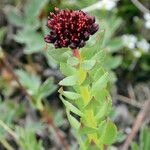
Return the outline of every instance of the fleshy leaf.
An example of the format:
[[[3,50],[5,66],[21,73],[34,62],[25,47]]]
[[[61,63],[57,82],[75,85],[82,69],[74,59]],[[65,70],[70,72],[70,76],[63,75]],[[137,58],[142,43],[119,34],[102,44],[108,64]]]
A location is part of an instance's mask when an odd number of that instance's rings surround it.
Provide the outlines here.
[[[79,62],[78,58],[74,57],[69,57],[67,61],[67,63],[71,66],[75,66],[79,64]]]
[[[108,98],[108,95],[107,98],[106,97],[104,101],[100,103],[101,107],[98,109],[100,109],[96,116],[97,119],[99,119],[108,115],[111,109],[112,104],[111,99]]]
[[[66,98],[73,100],[77,100],[75,99],[81,98],[81,95],[77,93],[68,91],[63,91],[62,95],[63,94]]]
[[[109,79],[109,75],[107,71],[103,76],[101,76],[94,84],[93,82],[92,88],[92,92],[90,92],[94,95],[99,92],[100,92],[101,89],[107,86],[108,81]]]
[[[76,114],[80,116],[83,116],[83,113],[76,107],[69,102],[65,100],[62,96],[61,94],[60,97],[60,98],[66,107],[67,109]]]
[[[111,39],[109,43],[107,44],[108,48],[108,51],[111,52],[116,52],[122,48],[123,48],[123,42],[121,37],[116,37],[118,38]]]
[[[91,99],[89,88],[88,86],[81,86],[80,89],[80,93],[81,91],[82,98],[84,102],[85,107],[90,101]]]
[[[59,85],[66,86],[71,86],[76,85],[78,78],[77,76],[73,75],[71,76],[69,76],[65,78],[61,81],[60,80]]]
[[[75,74],[76,70],[75,68],[71,66],[66,63],[60,63],[60,69],[62,73],[66,76],[70,76],[74,74]]]
[[[86,60],[84,61],[83,61],[81,65],[83,69],[87,70],[91,70],[95,64],[97,62],[94,60]]]
[[[99,128],[100,134],[100,142],[104,144],[109,145],[113,143],[116,138],[117,134],[117,129],[114,123],[110,121],[104,121],[100,124]]]
[[[51,55],[54,60],[60,62],[66,62],[68,57],[67,56],[66,52],[69,50],[66,48],[56,49],[58,50],[54,49],[51,45],[51,49],[52,50],[48,49],[48,54]]]
[[[86,78],[87,72],[88,71],[83,70],[85,69],[80,68],[78,74],[79,78],[78,82],[80,83],[78,84],[82,84]]]
[[[78,120],[77,122],[77,118],[76,120],[70,113],[68,109],[67,111],[67,116],[69,121],[73,128],[75,128],[77,131],[80,127],[80,124]]]
[[[98,129],[97,128],[87,127],[82,127],[84,128],[80,128],[79,132],[81,133],[79,134],[89,134],[98,132]]]

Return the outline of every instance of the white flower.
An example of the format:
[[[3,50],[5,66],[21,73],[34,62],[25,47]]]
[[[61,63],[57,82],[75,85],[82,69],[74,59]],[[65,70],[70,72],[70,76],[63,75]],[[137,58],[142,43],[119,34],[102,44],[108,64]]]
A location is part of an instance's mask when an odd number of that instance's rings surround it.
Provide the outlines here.
[[[103,8],[109,11],[116,7],[117,0],[103,0],[98,3],[98,7],[99,9],[103,9]]]
[[[137,42],[137,47],[143,51],[144,52],[148,52],[150,48],[150,44],[146,41],[148,40],[143,39]]]
[[[123,35],[122,37],[124,45],[130,49],[134,49],[136,47],[137,37],[133,35],[130,35],[126,34],[128,35]]]
[[[148,29],[150,29],[150,20],[145,22],[145,27]]]
[[[150,13],[145,13],[144,16],[145,21],[146,20],[150,20]]]
[[[144,15],[145,23],[145,27],[148,29],[150,29],[150,13],[145,13]]]
[[[140,55],[142,55],[140,51],[133,51],[134,56],[138,58],[142,56]]]
[[[101,0],[96,3],[88,7],[82,9],[83,11],[88,12],[98,9],[105,9],[109,11],[116,7],[117,3],[119,0]]]
[[[112,10],[115,6],[116,8],[116,1],[110,0],[103,0],[103,4],[105,9],[108,10]]]

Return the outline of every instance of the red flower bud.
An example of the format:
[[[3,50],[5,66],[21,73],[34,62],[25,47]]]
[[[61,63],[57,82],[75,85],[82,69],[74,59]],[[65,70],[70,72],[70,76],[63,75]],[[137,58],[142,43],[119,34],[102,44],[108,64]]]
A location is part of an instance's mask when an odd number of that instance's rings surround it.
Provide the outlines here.
[[[50,34],[46,35],[44,39],[45,39],[45,42],[49,43],[53,43],[56,49],[57,48],[65,47],[69,47],[72,49],[80,48],[85,46],[86,42],[89,38],[89,37],[97,32],[99,28],[99,26],[96,22],[95,24],[95,17],[88,14],[80,10],[67,10],[69,9],[64,10],[60,10],[60,12],[58,8],[55,8],[56,14],[52,13],[50,13],[50,15],[48,18],[47,25],[50,30]]]

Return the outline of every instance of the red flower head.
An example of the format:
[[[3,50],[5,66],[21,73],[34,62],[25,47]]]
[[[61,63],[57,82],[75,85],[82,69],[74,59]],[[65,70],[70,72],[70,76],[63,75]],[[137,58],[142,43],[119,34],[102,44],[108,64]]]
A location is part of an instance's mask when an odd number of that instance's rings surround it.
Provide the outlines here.
[[[66,47],[71,47],[69,48],[74,49],[84,47],[85,44],[89,37],[97,32],[99,28],[99,26],[96,22],[95,24],[95,17],[91,16],[84,12],[80,10],[67,10],[69,9],[59,11],[57,7],[56,10],[55,8],[56,14],[52,13],[49,15],[47,25],[50,30],[51,28],[50,34],[46,35],[44,39],[45,39],[45,42],[49,43],[53,43],[56,49],[57,48]]]

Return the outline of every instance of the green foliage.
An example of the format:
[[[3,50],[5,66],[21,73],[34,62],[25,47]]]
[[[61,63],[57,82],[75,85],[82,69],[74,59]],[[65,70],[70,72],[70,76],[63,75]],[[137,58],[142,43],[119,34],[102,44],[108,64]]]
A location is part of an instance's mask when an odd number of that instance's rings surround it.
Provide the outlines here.
[[[43,36],[49,32],[46,26],[47,15],[49,11],[53,11],[55,6],[59,8],[83,9],[99,1],[97,0],[66,0],[62,1],[58,0],[53,1],[47,0],[29,0],[25,1],[14,0],[1,2],[0,19],[0,28],[0,58],[3,58],[2,48],[8,52],[8,56],[17,52],[19,55],[15,55],[15,59],[20,61],[19,63],[25,67],[30,67],[30,63],[26,63],[26,55],[21,55],[19,51],[23,49],[25,54],[30,55],[34,60],[35,56],[45,55],[47,61],[42,64],[42,71],[47,69],[47,63],[54,71],[58,69],[58,64],[60,64],[60,70],[66,77],[58,84],[63,87],[59,91],[61,99],[66,108],[68,120],[77,133],[73,133],[77,138],[81,150],[103,150],[105,144],[109,145],[116,141],[120,143],[124,142],[125,136],[123,133],[118,133],[115,125],[110,121],[112,102],[108,90],[108,84],[117,80],[115,72],[118,67],[117,74],[123,73],[124,77],[130,78],[134,82],[140,79],[145,80],[149,79],[150,66],[149,61],[150,55],[149,51],[143,52],[144,43],[140,49],[137,45],[133,50],[127,47],[122,39],[121,34],[134,34],[139,40],[145,38],[149,44],[149,29],[145,29],[145,23],[144,16],[129,0],[120,1],[116,9],[110,11],[93,9],[89,14],[96,16],[96,20],[100,25],[100,29],[96,35],[91,36],[84,48],[80,49],[81,61],[73,56],[71,51],[65,48],[61,49],[56,49],[50,44],[48,44],[48,53],[42,51],[47,49]],[[18,86],[8,71],[10,79],[6,80],[3,71],[7,70],[0,60],[0,96],[4,99],[0,101],[0,119],[7,126],[14,131],[18,138],[17,142],[19,149],[32,150],[44,150],[43,146],[45,142],[45,137],[38,137],[41,132],[40,128],[35,126],[39,124],[34,120],[35,124],[30,127],[27,126],[32,116],[36,115],[38,122],[44,121],[38,113],[32,114],[34,110],[26,105],[26,102],[22,102],[27,98]],[[44,100],[58,88],[51,77],[43,81],[46,78],[34,73],[29,73],[23,70],[15,70],[21,83],[27,91],[34,99],[32,104],[39,110],[43,109]],[[150,143],[149,128],[145,127],[141,131],[139,142],[132,142],[132,150],[150,150]],[[55,125],[68,131],[68,127],[64,118],[64,112],[60,109],[52,113]],[[0,126],[0,142],[7,139],[10,144],[14,143],[11,136],[8,136],[9,132]],[[78,150],[77,144],[73,142],[69,149]],[[3,22],[3,15],[1,16],[4,12],[8,20]],[[18,68],[19,64],[13,64],[14,68]],[[12,42],[12,32],[15,42]],[[14,4],[17,7],[9,7]],[[55,138],[51,134],[50,139]],[[10,58],[10,63],[14,60]],[[142,1],[146,7],[148,6]],[[39,52],[39,54],[31,55]],[[94,147],[91,143],[95,143]],[[136,57],[136,52],[139,52]],[[122,83],[122,80],[117,83]],[[50,107],[50,112],[52,111]]]
[[[72,86],[76,84],[78,80],[78,77],[74,75],[70,76],[69,76],[63,79],[63,80],[59,82],[59,85],[68,86]]]
[[[81,95],[77,93],[68,91],[63,91],[63,93],[61,93],[62,95],[69,99],[75,100],[81,98]]]
[[[51,78],[50,78],[46,79],[46,81],[44,83],[43,82],[39,88],[36,97],[37,95],[38,99],[42,99],[45,98],[51,94],[56,90],[57,86],[55,84],[54,86],[53,79]]]
[[[108,145],[112,144],[114,141],[116,137],[117,133],[117,129],[115,125],[110,121],[106,121],[102,122],[99,126],[99,130],[100,138],[101,143]]]
[[[6,32],[6,28],[5,27],[1,27],[0,30],[0,46],[1,44],[3,39]]]
[[[149,150],[150,148],[150,129],[148,127],[144,127],[141,129],[140,136],[140,144],[135,143],[137,142],[132,142],[132,150]]]
[[[66,54],[67,50],[66,48],[58,49],[57,48],[57,52],[54,48],[52,50],[52,45],[50,50],[48,50],[48,54],[57,62],[64,62],[68,59],[67,58],[68,53],[67,52]]]
[[[48,1],[49,0],[36,1],[38,0],[30,0],[32,1],[28,0],[28,2],[25,7],[25,11],[24,9],[25,13],[25,17],[30,24],[31,21],[31,24],[34,24],[34,22],[32,22],[37,20],[34,18],[37,18],[40,12],[43,8],[44,6]]]
[[[41,33],[37,32],[36,32],[31,28],[32,29],[28,28],[26,28],[21,30],[20,30],[14,38],[15,38],[15,42],[16,41],[19,43],[26,44],[26,46],[24,50],[25,53],[27,54],[31,54],[37,52],[39,52],[45,49],[45,43],[43,39],[43,35]]]
[[[48,52],[52,57],[54,59],[60,63],[60,69],[67,77],[60,81],[59,85],[63,86],[72,87],[69,91],[64,91],[62,86],[59,90],[60,98],[62,101],[66,108],[67,114],[68,119],[70,123],[76,131],[78,135],[76,135],[80,145],[80,149],[88,149],[91,147],[91,143],[94,142],[96,145],[96,149],[103,149],[104,145],[111,145],[116,139],[117,133],[117,129],[115,125],[109,120],[108,116],[112,105],[111,98],[107,89],[108,84],[109,80],[109,73],[103,67],[102,60],[104,60],[105,54],[101,46],[94,44],[94,47],[90,47],[84,48],[79,51],[80,59],[74,57],[71,51],[65,49],[61,51],[60,49],[56,50],[49,50]],[[114,67],[118,64],[120,58],[117,56],[116,58],[118,62],[111,62]],[[74,115],[81,117],[78,121]],[[96,35],[99,36],[99,33]],[[58,55],[58,58],[55,56]],[[65,60],[64,58],[65,55]]]
[[[16,72],[19,77],[19,79],[22,85],[26,88],[29,93],[30,94],[31,94],[34,99],[34,104],[37,108],[42,109],[43,107],[42,100],[51,94],[56,90],[57,86],[55,85],[54,84],[52,78],[48,78],[44,83],[41,83],[41,81],[40,77],[35,74],[26,72],[27,71],[21,70],[16,70]]]
[[[23,84],[25,88],[27,88],[29,93],[33,95],[35,95],[35,92],[36,94],[40,86],[41,82],[39,76],[35,75],[36,74],[31,74],[27,72],[26,72],[23,70],[16,70],[16,74],[18,75],[20,80],[22,84],[22,86]]]
[[[103,76],[101,76],[94,84],[93,82],[92,88],[92,92],[93,96],[98,94],[99,92],[99,90],[101,90],[106,87],[109,80],[108,76],[109,77],[108,72],[107,71]],[[99,89],[99,87],[100,87],[100,88]]]
[[[41,129],[41,125],[37,124],[35,126],[35,124],[31,126],[30,123],[24,128],[20,127],[16,125],[15,127],[14,125],[14,131],[7,125],[9,124],[7,124],[0,119],[0,126],[1,126],[3,130],[4,128],[6,133],[7,131],[14,139],[18,145],[24,149],[32,150],[35,149],[40,150],[44,150],[43,146],[42,145],[42,141],[38,141],[36,138],[36,130],[39,129],[37,130]],[[0,142],[4,144],[5,138],[4,136],[0,136]],[[12,150],[11,145],[9,145],[8,143],[6,147],[10,147],[10,150],[11,148]],[[4,135],[3,134],[3,133],[0,134]],[[5,143],[7,143],[6,141]],[[32,141],[32,145],[31,143]],[[1,129],[0,131],[1,132]]]
[[[18,105],[14,103],[12,102],[14,101],[9,100],[2,102],[0,99],[0,120],[1,120],[7,124],[8,126],[13,127],[14,127],[13,122],[16,118],[23,114],[24,110],[24,103],[22,103],[19,105]],[[5,133],[6,133],[4,129],[1,127],[0,128],[0,138],[4,138]]]
[[[76,120],[78,119],[75,119],[72,115],[71,116],[69,111],[67,111],[67,112],[67,116],[69,121],[73,128],[76,128],[74,129],[78,130],[80,126],[80,123]]]
[[[14,8],[9,8],[8,13],[8,18],[11,23],[17,26],[20,26],[24,28],[28,28],[31,27],[33,29],[37,29],[39,27],[40,23],[38,19],[38,16],[46,3],[47,3],[47,0],[38,1],[34,0],[28,1],[30,0],[28,0],[25,5],[24,10],[24,15],[22,15],[22,14],[18,9]]]
[[[18,43],[22,43],[26,45],[24,51],[26,54],[30,54],[38,52],[40,52],[45,49],[45,43],[43,38],[43,34],[41,32],[37,32],[37,29],[40,28],[41,24],[41,22],[39,18],[38,18],[41,12],[41,11],[48,1],[46,0],[39,1],[33,0],[30,1],[28,0],[24,8],[24,14],[23,14],[18,10],[15,8],[10,8],[8,11],[8,18],[9,22],[17,26],[23,27],[17,33],[14,38]]]
[[[18,142],[23,149],[32,150],[34,149],[39,150],[44,150],[43,146],[42,145],[42,141],[40,140],[39,142],[36,138],[35,131],[35,125],[34,128],[27,128],[29,127],[25,128],[26,129],[17,126],[15,130],[16,130],[16,134],[17,134],[19,138]],[[32,141],[32,145],[31,143]]]
[[[69,102],[67,101],[60,95],[60,98],[66,107],[67,109],[76,114],[80,116],[83,116],[83,113],[76,107]]]

